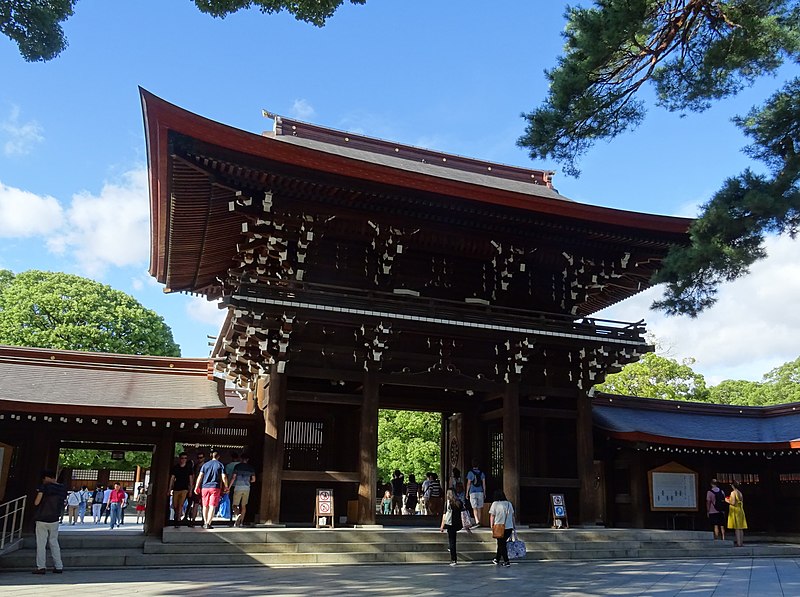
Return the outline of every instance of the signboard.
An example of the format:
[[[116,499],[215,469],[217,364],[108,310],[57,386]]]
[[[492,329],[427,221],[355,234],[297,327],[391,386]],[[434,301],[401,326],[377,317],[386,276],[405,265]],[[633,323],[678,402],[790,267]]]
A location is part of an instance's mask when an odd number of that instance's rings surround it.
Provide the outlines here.
[[[112,460],[124,460],[125,458],[125,452],[120,450],[121,451],[111,451],[110,456]]]
[[[648,472],[651,511],[698,511],[698,477],[697,473],[675,462],[671,462]]]
[[[334,514],[333,489],[318,489],[316,491],[316,500],[314,518],[316,528],[327,527],[334,528]]]
[[[550,494],[550,500],[552,523],[552,528],[563,529],[569,528],[565,497],[563,494]]]

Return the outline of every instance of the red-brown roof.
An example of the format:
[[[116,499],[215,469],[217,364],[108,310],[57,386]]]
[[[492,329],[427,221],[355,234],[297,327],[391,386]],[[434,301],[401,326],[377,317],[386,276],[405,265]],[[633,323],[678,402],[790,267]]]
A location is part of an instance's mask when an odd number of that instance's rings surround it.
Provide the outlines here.
[[[62,414],[66,415],[129,416],[190,419],[225,418],[231,409],[225,405],[220,382],[209,377],[209,359],[195,359],[67,351],[50,349],[0,346],[0,411],[13,412]]]

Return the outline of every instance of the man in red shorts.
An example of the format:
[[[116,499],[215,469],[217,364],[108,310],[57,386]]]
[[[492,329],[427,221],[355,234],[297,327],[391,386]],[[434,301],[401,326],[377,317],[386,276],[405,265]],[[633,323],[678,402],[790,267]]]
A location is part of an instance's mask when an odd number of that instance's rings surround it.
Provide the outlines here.
[[[227,491],[228,485],[228,481],[223,464],[219,462],[219,452],[213,448],[210,452],[210,460],[203,464],[198,473],[195,485],[195,493],[201,495],[204,521],[203,528],[208,529],[213,529],[212,523],[214,515],[219,504],[222,493]]]

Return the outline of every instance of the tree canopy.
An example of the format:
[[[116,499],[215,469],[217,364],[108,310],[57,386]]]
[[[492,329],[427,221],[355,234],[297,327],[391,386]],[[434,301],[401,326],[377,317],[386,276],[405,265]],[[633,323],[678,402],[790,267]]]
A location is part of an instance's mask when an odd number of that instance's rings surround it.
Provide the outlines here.
[[[690,368],[694,361],[690,359],[681,362],[649,352],[637,362],[628,364],[618,373],[609,375],[604,383],[597,385],[596,389],[603,392],[631,396],[746,406],[762,406],[800,402],[800,358],[777,367],[765,374],[761,381],[725,380],[714,386],[707,386],[704,376]]]
[[[170,329],[161,316],[143,306],[131,296],[95,281],[69,274],[31,270],[15,275],[7,270],[0,270],[0,344],[72,350],[165,356],[180,356],[179,346],[175,343]]]
[[[386,483],[390,480],[395,469],[400,469],[407,481],[409,473],[414,473],[419,481],[423,480],[422,475],[429,471],[438,472],[440,464],[440,446],[441,414],[437,413],[393,410],[380,410],[378,430],[378,478]]]
[[[68,44],[61,24],[73,14],[78,0],[7,0],[0,3],[0,31],[16,43],[23,58],[28,62],[52,60],[67,48]],[[265,13],[289,12],[299,20],[321,27],[346,0],[193,0],[199,11],[222,18],[243,9],[254,7]],[[352,4],[364,4],[367,0],[348,0]]]
[[[527,127],[518,144],[528,149],[532,158],[552,158],[561,163],[567,173],[578,175],[578,159],[599,139],[611,139],[639,124],[645,116],[645,105],[638,92],[647,82],[655,87],[658,105],[672,111],[704,111],[717,100],[734,95],[761,77],[779,75],[779,67],[787,61],[797,62],[800,55],[800,2],[796,0],[596,0],[592,8],[568,8],[565,50],[556,67],[546,73],[550,83],[548,96],[540,107],[525,115]],[[725,181],[720,190],[702,207],[699,217],[690,229],[690,245],[673,249],[653,282],[666,283],[665,296],[653,306],[670,314],[695,315],[715,302],[719,285],[746,274],[750,265],[765,256],[764,235],[770,233],[796,234],[800,216],[800,156],[800,78],[785,81],[767,101],[734,121],[752,141],[745,153],[765,164],[770,174],[757,174],[748,170]]]

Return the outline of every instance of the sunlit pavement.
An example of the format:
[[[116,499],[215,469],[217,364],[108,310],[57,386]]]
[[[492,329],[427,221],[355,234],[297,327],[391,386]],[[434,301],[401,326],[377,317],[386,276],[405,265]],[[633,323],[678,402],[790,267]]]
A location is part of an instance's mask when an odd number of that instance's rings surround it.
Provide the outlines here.
[[[26,572],[0,573],[0,594],[16,597],[40,595],[117,594],[194,597],[226,594],[247,597],[265,595],[414,595],[435,596],[465,593],[471,595],[535,595],[572,596],[615,595],[680,596],[690,597],[721,596],[784,597],[800,595],[800,560],[791,558],[758,559],[572,562],[533,562],[515,563],[509,568],[499,568],[490,563],[462,563],[455,567],[444,565],[358,565],[271,567],[238,567],[159,569],[68,570],[61,575],[36,576]]]

